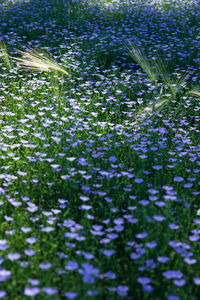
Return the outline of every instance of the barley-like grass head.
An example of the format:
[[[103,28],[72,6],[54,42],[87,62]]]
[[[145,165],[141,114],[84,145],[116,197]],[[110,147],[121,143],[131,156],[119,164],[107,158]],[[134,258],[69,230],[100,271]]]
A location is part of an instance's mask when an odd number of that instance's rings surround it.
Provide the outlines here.
[[[189,94],[196,95],[194,96],[200,97],[200,90],[197,90],[193,89],[195,90],[191,90],[187,93]]]
[[[140,48],[135,45],[134,44],[130,42],[130,48],[127,47],[130,55],[140,66],[146,73],[151,81],[157,86],[158,76],[155,72],[154,67],[153,69],[152,65],[146,57],[146,55],[144,51],[140,50]]]
[[[29,49],[32,50],[28,52],[24,52],[16,49],[17,53],[21,54],[22,56],[22,58],[14,57],[9,57],[17,61],[22,68],[24,69],[38,71],[53,71],[60,72],[68,76],[70,76],[68,72],[61,66],[55,61],[51,58],[48,57],[43,54],[45,53],[41,53],[41,51],[37,49]]]

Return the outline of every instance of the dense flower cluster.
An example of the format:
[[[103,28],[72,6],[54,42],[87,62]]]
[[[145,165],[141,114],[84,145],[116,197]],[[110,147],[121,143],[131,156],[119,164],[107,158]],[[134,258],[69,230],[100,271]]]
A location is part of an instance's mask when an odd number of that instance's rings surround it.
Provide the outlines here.
[[[171,107],[160,111],[153,120],[147,119],[139,110],[159,95],[143,70],[129,57],[126,46],[129,40],[148,50],[149,58],[156,58],[158,54],[174,63],[174,76],[178,78],[189,69],[188,83],[197,86],[200,82],[199,40],[196,17],[199,5],[198,1],[106,0],[95,1],[89,0],[80,1],[36,0],[25,3],[1,4],[0,20],[0,37],[8,46],[9,52],[16,56],[15,49],[22,45],[50,51],[54,56],[71,74],[70,78],[61,78],[58,74],[25,72],[17,65],[7,68],[4,61],[0,62],[0,123],[1,127],[0,136],[0,234],[0,279],[1,283],[0,298],[33,297],[59,299],[80,299],[92,297],[111,299],[116,296],[136,298],[149,294],[154,299],[180,300],[198,294],[200,279],[199,267],[200,220],[196,214],[200,192],[200,152],[199,135],[200,108],[198,100],[190,95],[183,95],[183,103],[177,118],[173,118],[179,98],[172,100]],[[65,3],[66,9],[59,7]]]

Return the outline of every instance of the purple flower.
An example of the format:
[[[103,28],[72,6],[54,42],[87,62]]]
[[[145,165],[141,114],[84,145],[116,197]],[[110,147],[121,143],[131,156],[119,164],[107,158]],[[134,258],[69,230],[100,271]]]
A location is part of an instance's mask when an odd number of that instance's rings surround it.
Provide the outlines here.
[[[62,174],[61,179],[66,180],[71,178],[71,176],[69,175],[63,175]]]
[[[7,270],[3,269],[1,269],[0,272],[0,282],[3,281],[8,280],[6,279],[10,279],[11,275],[11,272]]]
[[[128,286],[123,286],[121,285],[117,287],[117,294],[121,296],[127,296],[127,295],[129,288]]]
[[[193,219],[193,222],[196,224],[200,224],[200,219]]]
[[[156,201],[155,204],[156,205],[160,207],[166,206],[166,203],[163,201]]]
[[[129,220],[128,218],[128,222],[134,224],[138,222],[138,219],[134,218],[130,218]]]
[[[149,200],[154,201],[155,201],[159,198],[156,196],[149,196]]]
[[[194,264],[198,261],[197,260],[192,258],[186,257],[188,258],[184,258],[184,260],[187,264],[192,265],[190,264]]]
[[[180,297],[173,295],[169,295],[168,298],[168,300],[180,300]]]
[[[152,286],[147,284],[148,285],[143,285],[143,290],[147,292],[151,293],[154,289]]]
[[[96,290],[88,290],[87,293],[88,296],[97,296],[98,295],[98,291]]]
[[[162,188],[166,190],[167,191],[172,191],[173,189],[173,187],[169,186],[163,186]]]
[[[137,260],[138,259],[141,257],[141,254],[137,253],[134,253],[134,252],[130,254],[131,259]]]
[[[9,253],[7,256],[9,260],[13,261],[16,260],[17,260],[22,256],[18,253]]]
[[[30,212],[34,212],[38,210],[38,207],[36,206],[30,206],[26,209]]]
[[[83,281],[84,283],[93,284],[95,281],[95,279],[93,278],[94,277],[89,274],[83,274]]]
[[[194,242],[198,241],[200,237],[197,235],[191,235],[190,237],[189,235],[189,240],[193,242]]]
[[[152,168],[156,170],[158,170],[162,169],[162,166],[160,165],[154,165]]]
[[[54,294],[58,293],[58,290],[54,288],[50,287],[44,287],[43,290],[47,295],[56,295]]]
[[[39,263],[39,268],[45,270],[50,269],[52,266],[52,264],[48,263],[41,263],[40,265]]]
[[[26,296],[35,296],[39,294],[40,292],[40,288],[36,287],[27,287],[26,289],[25,287],[24,294]]]
[[[73,161],[77,158],[75,157],[67,157],[65,158],[69,161]]]
[[[24,252],[27,256],[32,256],[37,252],[35,250],[31,249],[25,249]]]
[[[10,221],[11,222],[15,220],[13,218],[8,216],[4,216],[4,218],[6,221]]]
[[[4,298],[3,297],[7,295],[6,291],[2,290],[0,290],[0,299]]]
[[[196,285],[200,285],[200,277],[194,277],[193,280]]]
[[[149,148],[153,151],[157,151],[159,149],[157,147],[153,146]]]
[[[92,226],[95,231],[99,231],[104,228],[103,227],[102,225],[92,225]]]
[[[137,209],[137,206],[129,206],[128,208],[129,210],[133,210]],[[131,196],[128,198],[132,199]],[[135,199],[136,199],[136,197],[132,198]]]
[[[114,164],[117,160],[118,159],[114,156],[110,156],[112,157],[109,157],[109,161],[112,162],[114,162]]]
[[[141,239],[146,238],[148,235],[149,234],[145,232],[141,232],[143,233],[136,234],[136,238]]]
[[[177,270],[171,270],[167,271],[162,273],[162,274],[165,278],[170,279],[175,278],[180,279],[183,275],[181,271]]]
[[[72,292],[65,292],[64,296],[70,299],[75,299],[78,295],[78,293]]]
[[[143,285],[149,284],[151,281],[151,279],[147,277],[139,277],[137,281]]]
[[[115,252],[115,250],[111,250],[101,249],[101,251],[104,255],[108,257],[112,256]]]
[[[29,283],[34,286],[36,286],[40,284],[40,281],[36,279],[30,279],[32,278],[28,279],[28,283]]]
[[[90,200],[90,198],[86,196],[80,196],[80,198],[82,201],[86,201]]]
[[[6,240],[0,240],[0,250],[5,250],[9,247]]]
[[[141,178],[135,178],[134,182],[135,181],[137,183],[142,183],[143,181],[143,179]]]
[[[71,238],[69,239],[74,239],[78,237],[78,234],[74,232],[66,232],[65,234],[64,232],[64,237]]]
[[[154,218],[153,219],[156,221],[162,221],[166,219],[164,216],[157,215],[152,217]]]
[[[151,268],[152,269],[156,267],[156,265],[153,259],[149,259],[151,260],[146,260],[145,262],[146,268]]]
[[[182,286],[186,284],[186,281],[183,279],[177,279],[172,282],[177,286]]]
[[[107,238],[104,238],[100,240],[100,244],[107,244],[111,242],[111,239]]]
[[[92,207],[93,206],[87,205],[82,205],[78,207],[80,210],[90,210]]]
[[[54,228],[50,226],[49,226],[42,228],[41,231],[44,232],[50,232],[54,230]]]
[[[145,244],[147,246],[145,247],[151,248],[151,249],[156,247],[157,246],[157,242],[156,241],[152,241],[150,242],[149,242]]]
[[[182,182],[184,179],[185,178],[179,177],[174,177],[174,181],[177,182]]]
[[[124,223],[124,219],[122,218],[116,218],[115,220],[114,218],[114,222],[116,225],[120,225]]]
[[[84,274],[98,275],[99,273],[99,269],[93,267],[93,265],[89,263],[83,263],[80,265],[84,268],[79,272],[82,274],[86,273]]]
[[[162,263],[165,263],[170,260],[169,259],[168,257],[161,256],[163,257],[158,257],[157,260]]]
[[[23,261],[19,263],[20,266],[24,268],[28,266],[30,264],[26,261]]]
[[[115,227],[114,225],[114,230],[118,232],[122,232],[124,230],[124,226],[122,225],[116,225]]]
[[[69,248],[75,248],[76,246],[74,243],[66,242],[66,246]]]
[[[89,260],[93,259],[94,257],[94,255],[90,253],[82,251],[82,255],[85,256],[83,257]]]
[[[1,265],[4,261],[4,258],[0,256],[0,263]]]
[[[23,231],[25,233],[30,232],[32,229],[28,227],[21,227],[21,231]]]
[[[184,183],[184,188],[189,188],[193,186],[193,184],[191,183],[186,183],[185,185]]]
[[[78,263],[75,261],[68,261],[68,262],[65,268],[68,270],[73,271],[77,269],[78,267]]]
[[[148,192],[154,195],[158,193],[159,193],[159,191],[152,188],[147,190],[149,191]]]
[[[148,205],[150,202],[151,201],[145,200],[140,200],[138,203],[144,206]]]
[[[112,240],[113,239],[119,238],[118,237],[119,235],[115,233],[109,233],[111,234],[107,234],[107,237]]]
[[[174,247],[179,247],[180,246],[180,242],[175,241],[171,241],[167,244],[169,244],[169,246]]]
[[[169,224],[169,228],[173,230],[175,230],[179,229],[179,226],[175,224],[171,224],[173,223]]]
[[[100,277],[103,278],[108,278],[113,280],[116,279],[116,274],[112,272],[108,271],[107,273],[101,275]]]
[[[33,237],[30,237],[26,239],[26,242],[30,244],[32,244],[36,243],[38,239]]]

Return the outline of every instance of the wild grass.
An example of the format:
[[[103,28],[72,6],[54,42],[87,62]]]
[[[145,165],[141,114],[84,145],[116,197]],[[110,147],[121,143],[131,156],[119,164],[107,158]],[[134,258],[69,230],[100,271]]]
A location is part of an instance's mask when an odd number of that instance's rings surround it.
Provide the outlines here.
[[[0,46],[0,215],[0,279],[1,283],[0,298],[21,300],[31,297],[35,299],[140,299],[195,300],[199,298],[200,273],[199,268],[199,176],[200,172],[199,145],[200,122],[199,97],[198,39],[195,35],[197,22],[191,18],[198,12],[192,5],[185,6],[178,12],[173,1],[164,2],[164,9],[159,1],[149,6],[149,1],[79,1],[32,1],[24,7],[18,4],[10,7],[8,15],[2,13],[0,23],[2,38]],[[189,33],[184,20],[193,20]]]
[[[130,50],[128,47],[129,52],[131,56],[140,66],[146,73],[151,81],[155,86],[157,89],[157,85],[160,74],[155,72],[159,71],[158,70],[158,68],[156,68],[156,66],[154,62],[148,60],[144,52],[143,54],[141,50],[135,45],[132,44],[134,43],[130,43]]]
[[[30,49],[30,51],[29,52],[25,52],[18,50],[15,51],[23,56],[23,58],[8,56],[6,51],[3,53],[4,57],[13,59],[18,62],[19,62],[20,67],[21,67],[27,70],[40,71],[49,71],[60,72],[68,76],[69,76],[69,74],[65,69],[60,66],[53,60],[46,57],[42,54],[40,49]]]
[[[13,67],[11,62],[10,59],[10,58],[8,54],[6,46],[4,42],[0,41],[0,56],[4,61],[7,67],[10,69]]]
[[[171,101],[175,102],[176,100],[178,103],[174,117],[176,117],[181,108],[184,104],[184,101],[182,101],[182,97],[187,94],[190,94],[198,96],[200,95],[198,90],[192,90],[186,91],[185,88],[187,88],[187,78],[189,74],[189,69],[182,75],[177,78],[175,71],[172,63],[164,58],[158,57],[154,57],[151,59],[148,58],[148,54],[144,51],[142,51],[139,47],[132,43],[130,43],[130,47],[131,48],[127,47],[130,55],[138,64],[147,75],[157,91],[159,95],[158,99],[148,106],[138,112],[143,114],[147,112],[147,118],[153,117],[155,112],[159,112],[166,106],[171,107]],[[167,93],[168,97],[163,98],[163,93]],[[158,87],[159,78],[163,80]]]
[[[196,96],[200,96],[200,91],[196,89],[197,90],[193,89],[195,90],[191,90],[187,93],[195,95]]]

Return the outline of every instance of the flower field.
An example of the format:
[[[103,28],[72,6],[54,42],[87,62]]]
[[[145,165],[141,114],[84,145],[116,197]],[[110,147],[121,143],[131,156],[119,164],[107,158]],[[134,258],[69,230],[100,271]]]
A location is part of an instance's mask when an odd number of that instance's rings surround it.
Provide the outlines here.
[[[11,300],[38,299],[70,299],[85,300],[89,299],[200,300],[200,110],[200,32],[199,28],[200,6],[198,0],[44,0],[15,1],[0,1],[0,299]]]

